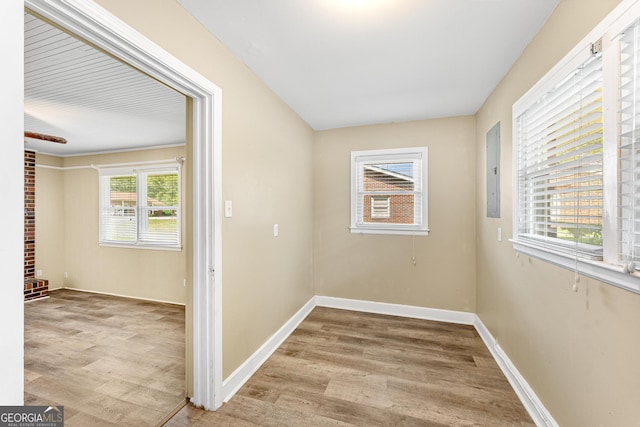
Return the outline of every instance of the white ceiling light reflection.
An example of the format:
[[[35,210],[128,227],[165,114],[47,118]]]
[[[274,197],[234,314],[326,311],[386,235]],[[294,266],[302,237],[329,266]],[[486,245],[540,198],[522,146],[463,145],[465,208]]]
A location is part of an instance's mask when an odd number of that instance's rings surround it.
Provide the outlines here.
[[[390,5],[394,2],[391,0],[327,0],[327,2],[332,8],[337,9],[358,11],[371,10],[377,9],[386,5]]]

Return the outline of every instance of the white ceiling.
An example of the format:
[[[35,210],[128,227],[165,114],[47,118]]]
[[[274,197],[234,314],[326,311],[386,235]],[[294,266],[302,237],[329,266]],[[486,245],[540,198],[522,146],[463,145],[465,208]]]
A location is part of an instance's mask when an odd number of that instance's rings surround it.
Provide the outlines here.
[[[182,5],[233,52],[313,128],[319,130],[350,126],[472,114],[476,112],[543,24],[557,4],[559,0],[269,0],[178,0]]]
[[[71,155],[98,152],[185,144],[186,97],[127,65],[91,47],[25,12],[25,69],[24,110],[25,130],[66,138],[68,142],[64,145],[25,138],[25,148],[56,155]]]
[[[177,0],[232,51],[314,129],[319,130],[351,126],[473,114],[477,111],[554,9],[558,0]],[[183,144],[185,137],[185,97],[145,75],[30,15],[25,12],[25,130],[67,138],[66,145],[27,139],[26,148],[57,155],[67,155]]]

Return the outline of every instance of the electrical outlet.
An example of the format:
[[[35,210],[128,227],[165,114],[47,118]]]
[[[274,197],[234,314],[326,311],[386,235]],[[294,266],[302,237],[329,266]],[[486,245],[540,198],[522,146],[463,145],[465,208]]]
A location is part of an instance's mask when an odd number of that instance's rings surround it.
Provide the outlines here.
[[[225,209],[224,216],[228,218],[231,218],[233,214],[232,201],[227,200],[226,202],[225,200],[224,207]]]
[[[42,270],[36,270],[36,277],[42,277],[43,273]]]
[[[69,276],[68,272],[64,272],[64,275],[63,275],[66,280],[67,278],[68,280]]]

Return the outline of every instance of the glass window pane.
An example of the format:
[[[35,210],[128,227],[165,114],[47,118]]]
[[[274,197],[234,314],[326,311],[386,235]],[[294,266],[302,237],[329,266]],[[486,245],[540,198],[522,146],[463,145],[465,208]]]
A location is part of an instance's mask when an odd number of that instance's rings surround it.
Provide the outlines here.
[[[143,241],[158,243],[173,244],[178,244],[178,214],[177,209],[163,209],[145,208],[143,212],[147,220],[147,227],[141,231],[140,239]]]
[[[121,207],[123,208],[136,206],[136,176],[112,176],[110,179],[110,195],[109,199],[111,207]]]
[[[401,162],[399,163],[385,163],[365,164],[363,168],[364,180],[363,178],[364,191],[414,191],[414,162]]]
[[[178,206],[178,177],[177,173],[164,173],[162,174],[151,174],[147,175],[147,201],[146,206]]]

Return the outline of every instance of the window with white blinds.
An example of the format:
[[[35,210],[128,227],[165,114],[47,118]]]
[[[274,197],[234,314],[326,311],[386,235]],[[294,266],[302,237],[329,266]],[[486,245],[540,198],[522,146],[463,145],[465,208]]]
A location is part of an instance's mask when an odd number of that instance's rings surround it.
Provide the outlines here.
[[[619,164],[620,169],[619,186],[619,255],[620,261],[629,267],[630,263],[635,263],[629,268],[633,269],[640,268],[640,25],[637,21],[633,26],[627,29],[622,36],[620,44],[620,115]]]
[[[427,234],[427,147],[417,148],[359,151],[351,153],[351,232],[358,233],[399,234]]]
[[[615,9],[513,106],[514,196],[514,227],[513,246],[518,251],[640,294],[640,0],[623,0]]]
[[[149,168],[106,168],[100,169],[100,243],[104,245],[131,246],[137,247],[179,249],[181,244],[180,169],[177,165]]]
[[[602,255],[603,152],[603,71],[601,55],[595,55],[579,66],[516,118],[518,150],[518,234],[521,239],[528,239],[534,244],[551,247],[556,250],[578,252],[583,256],[600,259]]]

